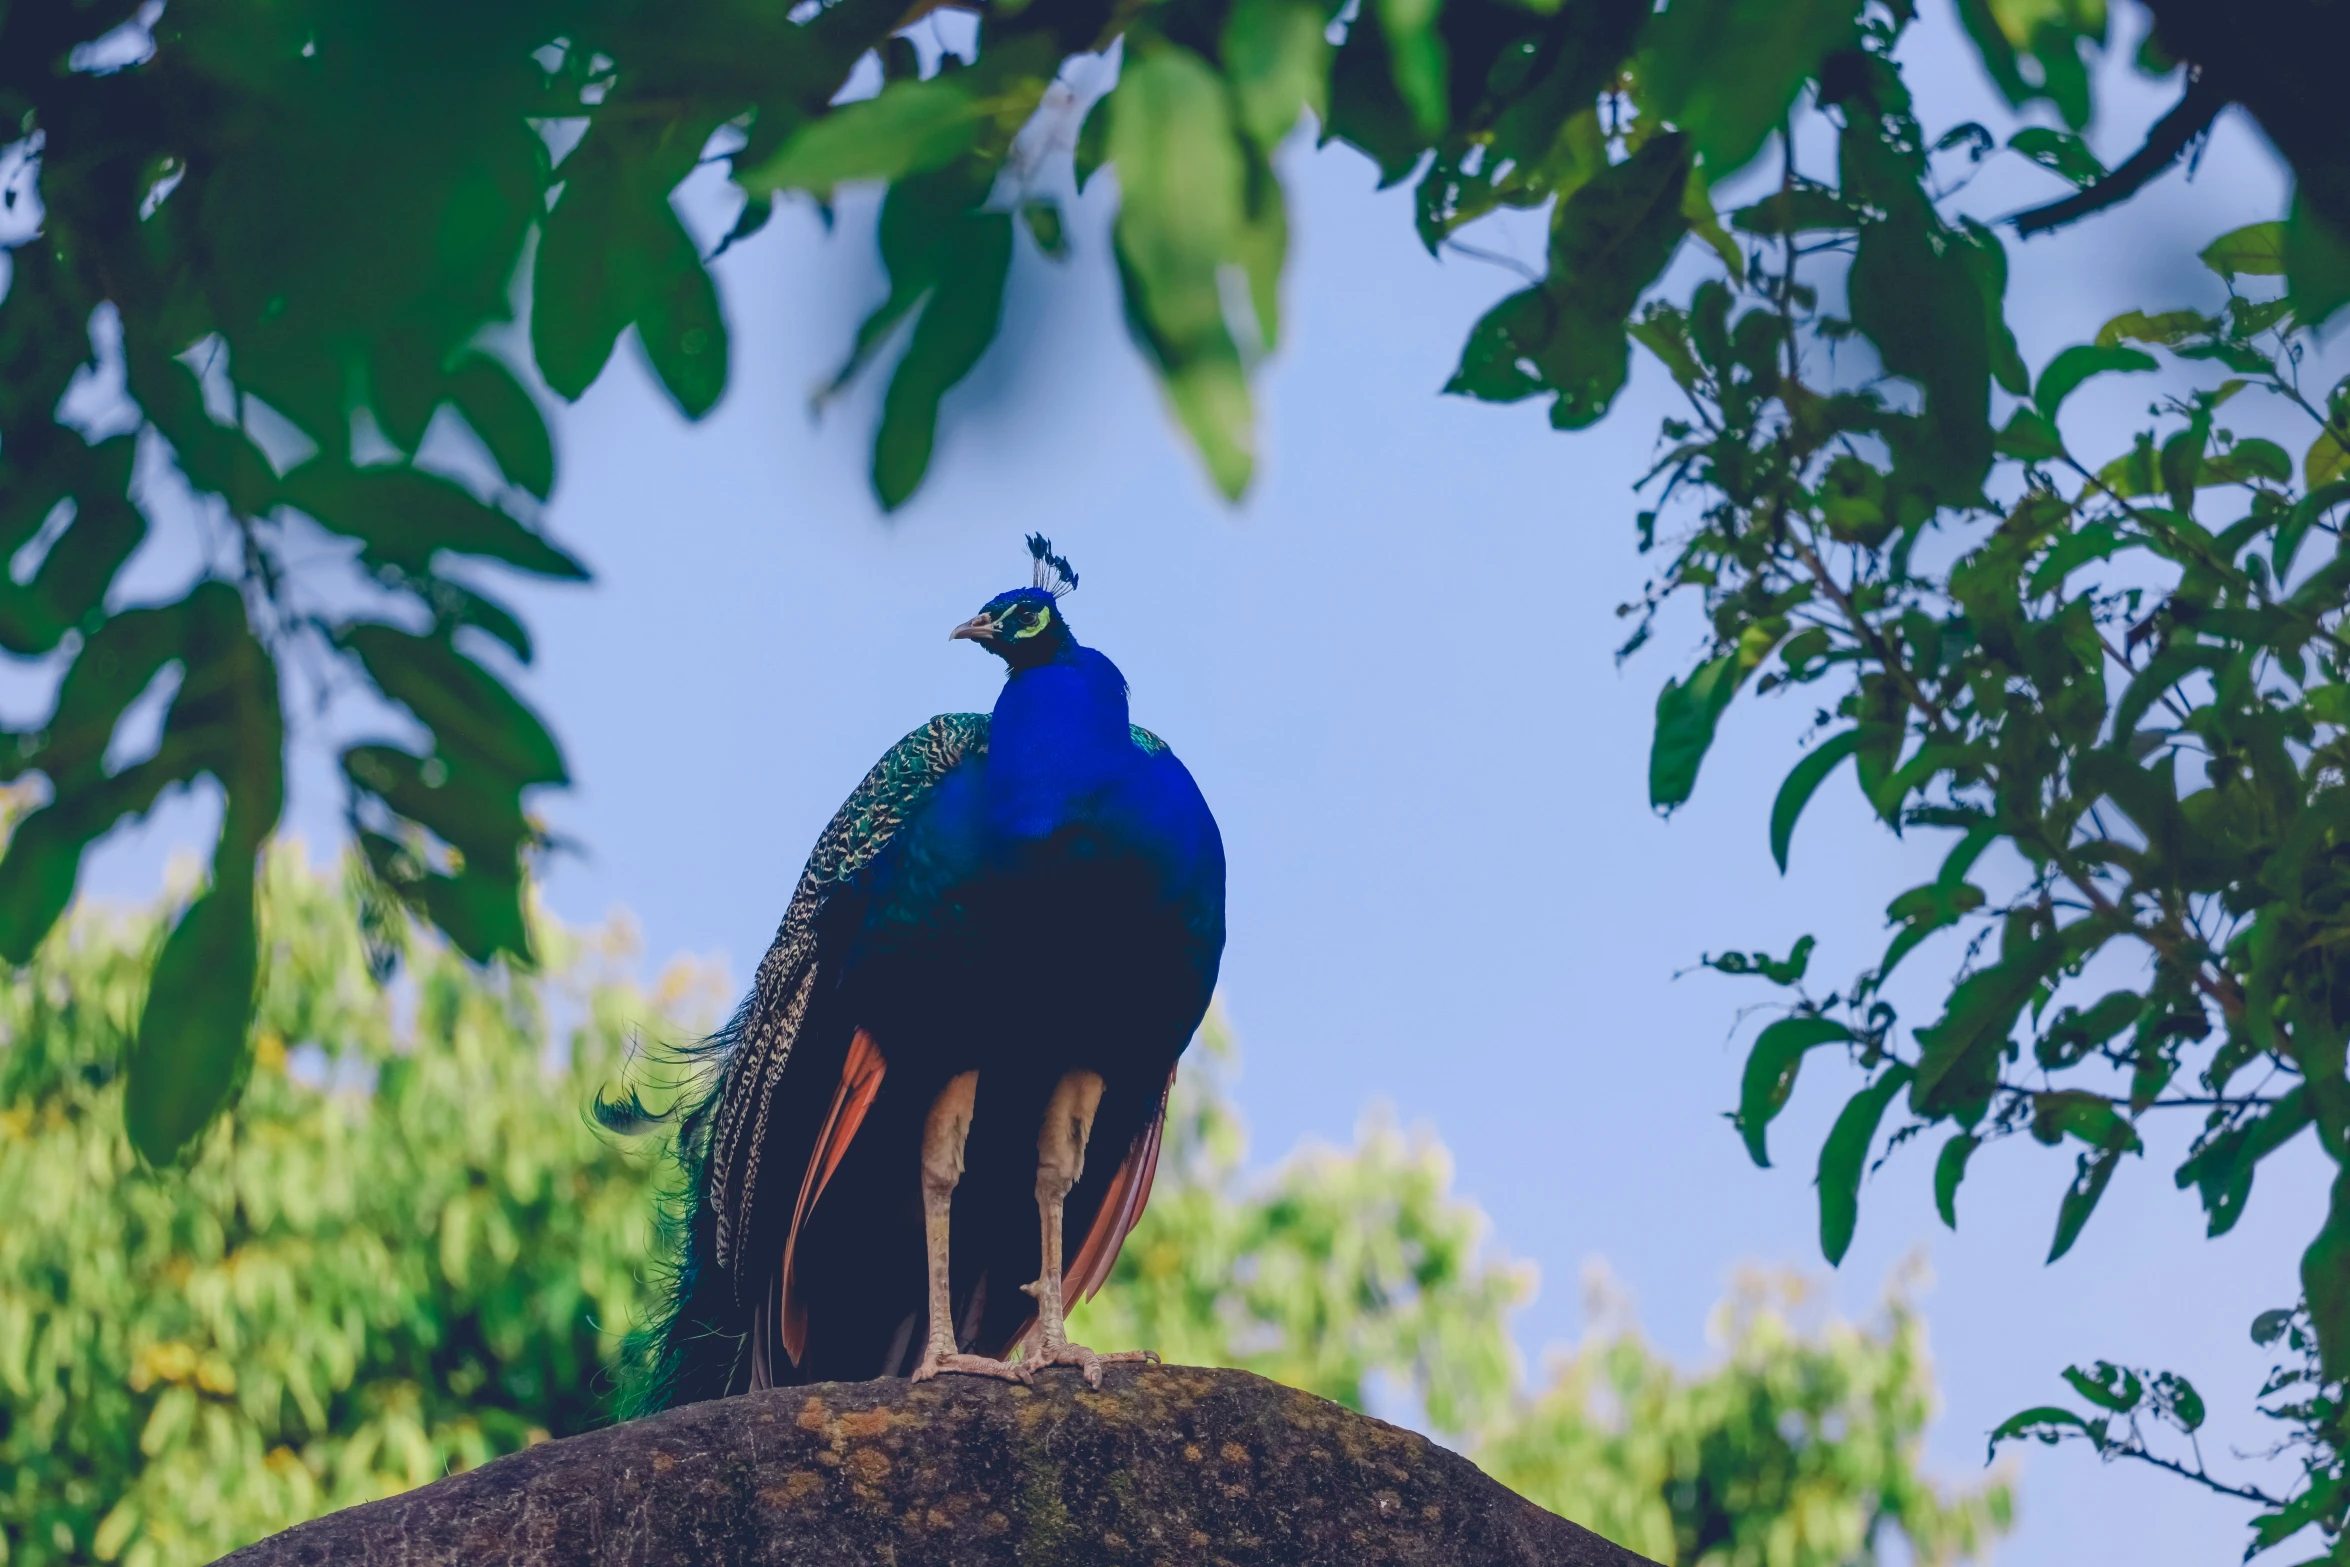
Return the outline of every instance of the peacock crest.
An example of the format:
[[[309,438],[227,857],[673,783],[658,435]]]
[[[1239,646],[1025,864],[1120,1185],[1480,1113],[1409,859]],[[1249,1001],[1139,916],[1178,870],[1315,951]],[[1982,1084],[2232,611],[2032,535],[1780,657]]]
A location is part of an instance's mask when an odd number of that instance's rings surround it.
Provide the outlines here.
[[[1026,542],[1033,561],[1033,587],[1050,593],[1057,599],[1075,590],[1079,582],[1078,576],[1066,558],[1053,552],[1049,538],[1040,533],[1028,535]]]

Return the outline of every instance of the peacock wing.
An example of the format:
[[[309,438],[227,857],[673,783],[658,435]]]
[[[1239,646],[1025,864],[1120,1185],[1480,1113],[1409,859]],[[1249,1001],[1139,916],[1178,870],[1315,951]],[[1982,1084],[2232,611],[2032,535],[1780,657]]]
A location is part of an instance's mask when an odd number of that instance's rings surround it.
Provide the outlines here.
[[[806,1019],[826,958],[818,938],[829,899],[887,848],[954,767],[987,751],[990,717],[982,712],[937,715],[897,743],[878,761],[831,819],[807,861],[777,934],[759,967],[715,1089],[716,1109],[704,1167],[705,1201],[713,1217],[713,1263],[722,1271],[732,1270],[757,1197],[761,1158],[780,1080]]]

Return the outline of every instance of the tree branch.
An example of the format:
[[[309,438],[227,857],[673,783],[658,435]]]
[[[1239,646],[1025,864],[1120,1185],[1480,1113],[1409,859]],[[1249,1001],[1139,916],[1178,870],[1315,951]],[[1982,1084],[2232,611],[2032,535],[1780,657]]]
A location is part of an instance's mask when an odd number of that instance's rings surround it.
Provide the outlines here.
[[[2204,1486],[2217,1493],[2272,1508],[2282,1507],[2287,1499],[2274,1496],[2259,1487],[2231,1485],[2211,1476],[2198,1466],[2191,1468],[2175,1460],[2154,1454],[2141,1445],[2115,1447],[2105,1456],[2135,1459]]]
[[[2174,162],[2194,140],[2208,130],[2218,114],[2231,100],[2198,71],[2190,74],[2187,87],[2179,102],[2152,127],[2142,147],[2095,184],[2058,201],[2020,213],[2011,219],[2020,236],[2028,238],[2068,224],[2126,200]]]

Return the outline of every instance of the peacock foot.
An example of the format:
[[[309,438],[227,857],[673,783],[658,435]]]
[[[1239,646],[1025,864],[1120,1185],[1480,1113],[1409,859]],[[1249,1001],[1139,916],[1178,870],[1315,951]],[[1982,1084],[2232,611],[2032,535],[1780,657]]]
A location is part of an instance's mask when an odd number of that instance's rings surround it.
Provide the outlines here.
[[[1027,1385],[1031,1380],[1032,1369],[1027,1366],[964,1353],[943,1353],[931,1348],[911,1374],[911,1382],[919,1384],[947,1372],[995,1378]]]
[[[1162,1364],[1160,1356],[1155,1351],[1141,1350],[1101,1353],[1079,1344],[1065,1342],[1055,1349],[1037,1354],[1033,1362],[1037,1368],[1060,1365],[1077,1366],[1090,1387],[1099,1389],[1102,1378],[1102,1368],[1106,1365],[1126,1363]]]

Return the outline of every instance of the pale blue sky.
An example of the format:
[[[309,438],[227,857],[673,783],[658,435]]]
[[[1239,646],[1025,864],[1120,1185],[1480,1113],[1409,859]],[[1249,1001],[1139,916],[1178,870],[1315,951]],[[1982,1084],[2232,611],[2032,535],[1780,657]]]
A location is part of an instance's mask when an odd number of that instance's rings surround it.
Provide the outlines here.
[[[1240,1094],[1262,1160],[1313,1134],[1340,1141],[1375,1103],[1439,1132],[1504,1248],[1542,1265],[1545,1288],[1519,1324],[1529,1353],[1579,1334],[1578,1265],[1606,1257],[1664,1349],[1699,1360],[1706,1312],[1741,1259],[1820,1267],[1809,1170],[1851,1072],[1815,1067],[1772,1136],[1781,1167],[1756,1171],[1725,1122],[1743,1057],[1737,1009],[1765,995],[1689,968],[1701,951],[1821,938],[1815,974],[1847,976],[1881,951],[1883,903],[1937,863],[1934,845],[1891,841],[1842,781],[1816,801],[1782,879],[1766,852],[1767,804],[1809,707],[1736,706],[1689,806],[1666,823],[1644,801],[1654,693],[1698,645],[1686,613],[1619,673],[1614,607],[1640,590],[1630,497],[1673,389],[1645,360],[1614,414],[1588,434],[1552,434],[1536,404],[1506,410],[1438,396],[1469,324],[1517,281],[1493,265],[1428,258],[1410,231],[1408,190],[1379,193],[1362,158],[1298,146],[1286,160],[1294,239],[1283,346],[1264,376],[1261,479],[1237,511],[1213,498],[1122,331],[1106,251],[1107,189],[1076,206],[1070,262],[1019,256],[1001,344],[950,400],[930,483],[897,518],[878,516],[864,479],[874,387],[811,419],[808,402],[878,294],[868,198],[847,201],[831,236],[800,206],[718,265],[733,332],[733,386],[716,415],[687,427],[627,351],[558,426],[563,475],[546,523],[597,572],[593,588],[522,593],[541,651],[527,686],[566,742],[579,786],[547,809],[584,850],[555,864],[547,895],[567,918],[633,909],[654,960],[680,950],[722,957],[739,985],[765,946],[815,832],[881,749],[932,712],[988,706],[998,666],[944,633],[1024,572],[1021,533],[1046,530],[1084,575],[1070,620],[1129,675],[1136,717],[1175,744],[1220,815],[1232,868],[1225,995],[1245,1051]],[[2186,1128],[2121,1173],[2073,1254],[2041,1267],[2070,1154],[2012,1141],[1976,1163],[1953,1236],[1932,1215],[1929,1143],[1912,1145],[1872,1182],[1834,1297],[1862,1313],[1904,1255],[1923,1249],[1940,1283],[1926,1299],[1946,1402],[1932,1453],[1946,1475],[1977,1475],[1986,1429],[2019,1407],[2056,1398],[2065,1362],[2102,1356],[2167,1364],[2197,1379],[2215,1410],[2212,1456],[2267,1440],[2242,1411],[2263,1368],[2244,1331],[2255,1311],[2287,1301],[2321,1188],[2305,1149],[2268,1175],[2234,1235],[2207,1244],[2195,1205],[2169,1183]],[[2178,259],[2224,228],[2279,214],[2282,183],[2254,135],[2226,121],[2190,187],[2173,174],[2121,215],[2012,251],[2017,326],[2035,366],[2121,308],[2212,300],[2217,285]],[[2069,1451],[2027,1456],[2011,1563],[2235,1561],[2241,1510]],[[1946,24],[1924,28],[1909,53],[1930,134],[1966,117],[2010,125]],[[185,810],[103,854],[95,884],[118,893],[152,890],[159,849],[193,827]],[[2115,71],[2098,149],[2115,160],[2167,98]],[[1987,172],[1966,203],[1992,217],[2052,193],[2050,179],[2022,167]],[[291,819],[316,842],[335,831],[334,801],[307,765]],[[2077,415],[2119,430],[2147,393],[2142,383]],[[1478,238],[1536,260],[1538,226]]]

